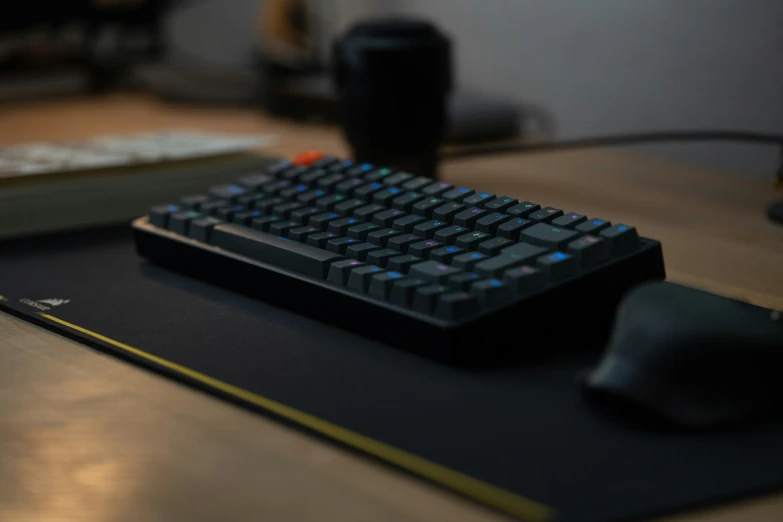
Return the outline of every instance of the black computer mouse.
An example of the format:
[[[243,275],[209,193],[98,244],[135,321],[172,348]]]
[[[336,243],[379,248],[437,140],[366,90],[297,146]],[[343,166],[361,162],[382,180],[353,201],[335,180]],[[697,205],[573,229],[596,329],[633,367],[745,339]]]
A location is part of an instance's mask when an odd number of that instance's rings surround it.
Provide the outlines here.
[[[711,428],[727,425],[755,417],[783,411],[783,322],[778,312],[671,283],[658,282],[643,285],[632,290],[619,306],[609,343],[598,365],[588,373],[583,383],[584,391],[593,402],[607,408],[625,408],[625,412],[652,416],[684,428]]]

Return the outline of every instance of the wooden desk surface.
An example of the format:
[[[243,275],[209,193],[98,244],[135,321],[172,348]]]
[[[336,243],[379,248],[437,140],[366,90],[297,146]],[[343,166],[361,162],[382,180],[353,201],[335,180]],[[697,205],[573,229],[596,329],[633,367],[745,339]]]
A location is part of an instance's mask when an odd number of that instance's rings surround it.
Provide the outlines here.
[[[359,521],[500,521],[505,517],[390,469],[104,355],[6,315],[0,317],[0,519],[19,521],[210,521],[214,520]],[[662,240],[669,279],[783,310],[783,229],[764,220],[763,208],[775,196],[767,181],[754,181],[722,173],[608,151],[584,151],[553,154],[476,159],[443,166],[443,177],[449,181],[636,225],[644,235]],[[0,144],[185,127],[219,131],[272,133],[279,139],[274,149],[287,156],[308,147],[345,155],[340,137],[332,128],[274,120],[246,109],[174,107],[131,94],[94,99],[84,98],[0,107]],[[783,493],[664,519],[668,521],[779,521],[783,515]]]

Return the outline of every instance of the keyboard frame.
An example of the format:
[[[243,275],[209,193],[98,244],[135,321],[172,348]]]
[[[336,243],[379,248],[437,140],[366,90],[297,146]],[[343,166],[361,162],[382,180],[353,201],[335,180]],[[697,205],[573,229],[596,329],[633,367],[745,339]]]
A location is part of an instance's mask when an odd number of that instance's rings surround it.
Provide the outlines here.
[[[626,255],[614,258],[609,262],[526,295],[499,307],[489,308],[475,316],[458,321],[448,321],[391,304],[319,279],[312,278],[230,252],[152,225],[145,215],[132,223],[134,239],[138,254],[163,267],[313,318],[434,359],[461,366],[476,366],[502,358],[536,359],[552,342],[565,343],[593,344],[593,340],[605,340],[608,335],[617,305],[624,294],[634,285],[650,280],[661,280],[666,277],[660,242],[640,237],[640,248]],[[534,327],[527,331],[519,327],[521,317]],[[552,352],[573,351],[567,348],[554,348]],[[593,296],[575,300],[573,296]]]

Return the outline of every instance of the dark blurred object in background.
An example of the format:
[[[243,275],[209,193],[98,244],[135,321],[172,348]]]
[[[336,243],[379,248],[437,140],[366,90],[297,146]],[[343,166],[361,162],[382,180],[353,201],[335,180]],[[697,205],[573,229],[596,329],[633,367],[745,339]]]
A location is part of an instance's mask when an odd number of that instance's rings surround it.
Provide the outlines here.
[[[161,52],[161,23],[163,11],[171,2],[159,0],[31,0],[23,2],[13,2],[0,21],[0,100],[17,100],[21,98],[88,89],[99,91],[107,89],[133,65],[141,59],[158,57]]]
[[[345,135],[358,161],[386,165],[432,177],[436,176],[438,151],[444,136],[447,122],[447,102],[452,86],[451,41],[429,22],[411,19],[369,20],[356,25],[342,38],[335,43],[333,57],[333,73],[337,90],[339,118]]]

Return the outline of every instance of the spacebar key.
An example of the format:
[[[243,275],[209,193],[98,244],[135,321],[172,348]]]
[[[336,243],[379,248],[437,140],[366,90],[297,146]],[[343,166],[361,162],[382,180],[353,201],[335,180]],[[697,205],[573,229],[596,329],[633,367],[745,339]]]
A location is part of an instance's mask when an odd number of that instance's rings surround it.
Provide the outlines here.
[[[241,226],[230,224],[222,224],[214,227],[210,239],[210,244],[231,252],[284,269],[321,279],[325,279],[331,262],[343,259],[343,256],[284,238]]]

